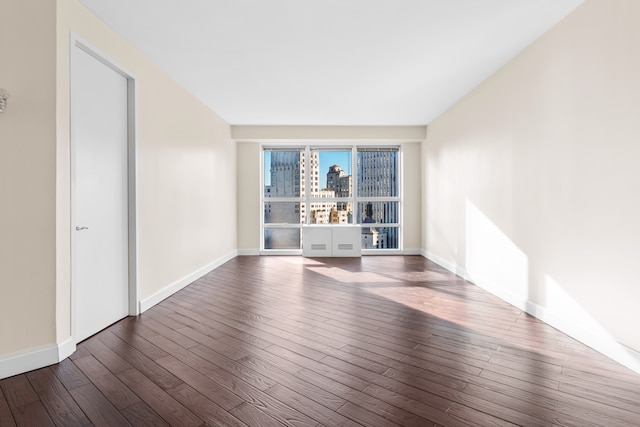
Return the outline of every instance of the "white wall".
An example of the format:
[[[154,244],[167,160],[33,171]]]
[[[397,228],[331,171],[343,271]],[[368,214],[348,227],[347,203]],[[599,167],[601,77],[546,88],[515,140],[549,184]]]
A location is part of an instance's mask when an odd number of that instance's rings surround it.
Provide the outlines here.
[[[136,78],[138,274],[138,298],[142,309],[147,308],[196,277],[236,254],[236,147],[230,136],[230,126],[168,77],[153,64],[75,0],[8,0],[2,2],[2,16],[8,17],[0,28],[2,41],[0,83],[13,92],[10,107],[0,118],[0,195],[3,207],[0,211],[0,287],[0,378],[55,362],[75,348],[71,339],[70,212],[69,56],[71,35],[75,34]]]
[[[238,190],[238,250],[240,254],[258,254],[260,247],[260,216],[263,212],[260,206],[260,175],[262,156],[260,142],[286,144],[323,143],[365,144],[369,142],[401,144],[403,153],[403,173],[404,203],[403,216],[404,250],[409,253],[419,253],[421,248],[421,219],[420,212],[422,201],[420,143],[425,137],[425,127],[421,126],[378,127],[374,126],[232,126],[232,137],[238,141],[238,163],[237,168]]]
[[[640,220],[640,143],[640,49],[640,3],[632,0],[588,0],[518,57],[428,126],[427,139],[423,146],[423,245],[428,256],[466,275],[475,282],[639,371],[640,359],[630,348],[640,352],[640,285]]]

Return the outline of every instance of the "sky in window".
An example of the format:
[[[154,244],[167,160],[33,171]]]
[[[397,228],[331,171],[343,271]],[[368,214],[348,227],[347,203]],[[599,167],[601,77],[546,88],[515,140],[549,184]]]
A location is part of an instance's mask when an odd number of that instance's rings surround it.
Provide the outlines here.
[[[326,188],[326,184],[327,174],[331,166],[336,165],[340,166],[346,173],[347,175],[351,175],[351,151],[321,151],[319,155],[319,170],[320,188]]]

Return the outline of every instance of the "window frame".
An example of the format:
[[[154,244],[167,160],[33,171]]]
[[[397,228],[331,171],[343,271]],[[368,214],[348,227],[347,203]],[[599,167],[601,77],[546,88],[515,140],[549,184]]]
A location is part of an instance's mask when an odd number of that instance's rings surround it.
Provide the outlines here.
[[[339,142],[272,142],[260,144],[260,255],[302,255],[302,229],[304,225],[310,224],[310,205],[319,201],[329,203],[344,202],[353,204],[353,219],[351,224],[362,225],[356,222],[359,204],[369,202],[398,202],[398,223],[367,223],[367,226],[397,229],[398,237],[398,247],[391,249],[360,249],[363,255],[401,254],[403,250],[403,145],[399,143],[380,142],[376,141],[370,142],[347,143]],[[312,150],[327,151],[351,151],[352,188],[351,197],[311,197],[311,154]],[[358,177],[357,162],[358,148],[382,149],[387,148],[397,152],[396,176],[397,196],[383,197],[362,197],[358,195]],[[305,172],[305,180],[299,184],[304,190],[299,197],[265,197],[265,151],[296,151],[301,149],[305,154],[305,162],[303,167]],[[299,203],[304,206],[305,216],[305,223],[300,222],[296,224],[272,223],[265,223],[265,208],[267,200],[272,203],[282,202]],[[300,249],[265,249],[265,229],[273,229],[284,228],[298,228],[301,234]]]

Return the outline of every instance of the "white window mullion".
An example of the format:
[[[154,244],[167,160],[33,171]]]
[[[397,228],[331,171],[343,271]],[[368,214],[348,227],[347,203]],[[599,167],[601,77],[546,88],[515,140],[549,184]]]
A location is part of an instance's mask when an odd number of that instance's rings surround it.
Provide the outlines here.
[[[311,189],[312,173],[311,173],[313,169],[312,165],[311,150],[308,144],[305,148],[305,194],[304,192],[305,213],[304,224],[310,224],[310,218],[311,206],[310,202],[311,196]]]

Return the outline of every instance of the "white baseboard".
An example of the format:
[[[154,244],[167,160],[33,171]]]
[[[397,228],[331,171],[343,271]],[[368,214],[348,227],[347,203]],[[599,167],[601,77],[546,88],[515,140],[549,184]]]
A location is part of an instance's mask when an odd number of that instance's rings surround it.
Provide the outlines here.
[[[470,280],[469,274],[464,269],[460,267],[456,264],[448,261],[436,255],[423,250],[421,250],[421,255],[426,258],[444,268],[452,273],[457,275],[466,280]]]
[[[478,283],[462,268],[455,264],[426,251],[422,251],[422,256],[493,294],[510,304],[539,319],[553,327],[577,340],[635,372],[640,373],[640,353],[616,341],[604,331],[600,332],[592,328],[587,328],[583,325],[590,323],[575,316],[567,316],[567,313],[554,311],[518,297],[507,289],[486,283]]]
[[[71,337],[62,343],[58,345],[58,361],[62,361],[68,357],[76,351],[76,344],[73,338]]]
[[[260,250],[258,249],[240,249],[236,252],[238,252],[238,256],[259,256],[260,254]]]
[[[238,251],[234,251],[218,259],[212,263],[203,267],[196,271],[184,277],[172,284],[167,286],[149,297],[139,301],[139,313],[142,313],[182,289],[196,280],[202,277],[226,262],[238,256]]]
[[[237,251],[238,256],[257,256],[261,255],[260,249],[240,249]],[[390,255],[388,254],[397,255],[399,252],[396,250],[392,250],[386,251],[377,249],[367,253],[367,255]],[[421,249],[409,248],[411,249],[405,249],[400,252],[403,255],[424,255],[424,251]],[[299,255],[299,253],[291,253],[291,251],[287,251],[286,255]],[[274,254],[274,251],[270,251],[269,255],[270,254]],[[281,253],[276,254],[281,256]]]
[[[568,316],[567,313],[560,313],[527,301],[524,311],[597,351],[626,367],[640,374],[640,353],[618,342],[603,330],[599,330],[598,326],[591,328],[584,325],[589,325],[589,319],[584,319],[584,323],[579,316]]]
[[[422,255],[422,250],[418,248],[408,248],[410,249],[405,249],[401,252],[403,252],[403,255]]]
[[[76,349],[75,341],[71,338],[69,338],[63,342],[58,344],[44,346],[21,352],[0,357],[0,379],[9,377],[58,363],[71,355]],[[206,274],[238,255],[235,251],[223,257],[168,286],[149,297],[139,302],[140,314]]]
[[[60,362],[74,352],[76,347],[74,342],[70,338],[62,343],[39,347],[23,352],[16,353],[0,357],[0,380],[6,378],[16,375],[45,367]]]

